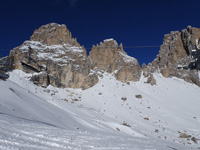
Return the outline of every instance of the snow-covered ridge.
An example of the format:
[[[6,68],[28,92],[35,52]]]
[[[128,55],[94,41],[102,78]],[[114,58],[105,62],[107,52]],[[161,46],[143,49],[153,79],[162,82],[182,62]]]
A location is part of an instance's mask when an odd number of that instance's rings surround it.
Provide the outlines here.
[[[65,44],[59,45],[51,45],[43,44],[42,42],[36,41],[25,41],[22,46],[19,47],[19,51],[20,50],[23,52],[28,52],[28,47],[30,46],[33,50],[37,52],[37,56],[40,60],[42,59],[46,60],[50,59],[56,62],[61,61],[67,62],[67,60],[74,60],[66,55],[68,54],[76,54],[80,56],[83,56],[84,52],[84,49],[81,47],[72,46],[72,45],[64,43]]]
[[[28,51],[28,48],[29,46],[33,49],[39,52],[43,52],[43,51],[48,49],[50,50],[54,50],[55,52],[56,53],[62,50],[63,51],[69,51],[75,53],[80,53],[84,52],[83,48],[81,47],[72,46],[72,45],[65,43],[61,45],[51,45],[43,44],[42,42],[36,41],[25,41],[23,45],[19,48],[22,51]],[[65,53],[61,53],[59,54],[63,54]]]
[[[105,38],[104,43],[108,42],[112,42],[110,41],[114,42],[114,45],[118,45],[117,41],[112,38],[108,39],[106,39]]]
[[[115,40],[112,38],[108,39],[105,39],[104,42],[108,42],[113,41]]]
[[[133,57],[127,55],[122,52],[120,52],[120,54],[122,57],[124,62],[129,63],[133,63],[135,66],[138,62],[137,59]]]
[[[63,24],[58,24],[53,22],[53,23],[48,24],[44,25],[45,28],[49,28],[49,26],[53,27],[57,26],[61,27],[62,26],[66,26]]]

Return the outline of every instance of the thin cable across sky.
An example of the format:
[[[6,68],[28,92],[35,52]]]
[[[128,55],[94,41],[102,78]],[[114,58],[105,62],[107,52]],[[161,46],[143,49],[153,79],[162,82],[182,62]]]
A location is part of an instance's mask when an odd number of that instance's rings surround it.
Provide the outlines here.
[[[154,48],[162,46],[160,45],[150,45],[146,46],[123,46],[124,49],[129,49],[142,48]],[[179,46],[183,47],[188,46],[192,46],[190,45],[176,45],[174,46]],[[82,47],[85,48],[86,50],[90,50],[93,48],[91,47]],[[110,47],[101,46],[104,48],[115,48],[117,47],[108,46]],[[0,49],[0,51],[7,51],[12,49]],[[98,47],[102,47],[100,46],[95,46]]]

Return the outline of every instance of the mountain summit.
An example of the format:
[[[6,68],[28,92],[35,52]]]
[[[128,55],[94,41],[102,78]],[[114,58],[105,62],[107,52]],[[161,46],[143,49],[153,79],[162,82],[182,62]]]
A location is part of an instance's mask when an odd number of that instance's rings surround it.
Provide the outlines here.
[[[168,34],[165,35],[163,40],[163,44],[161,45],[159,53],[153,62],[148,65],[150,72],[159,72],[165,77],[170,77],[174,76],[183,79],[188,82],[193,83],[194,83],[199,86],[200,86],[200,78],[197,70],[195,68],[194,70],[190,69],[178,69],[178,65],[188,65],[190,62],[191,57],[190,55],[193,48],[194,50],[196,43],[196,39],[197,41],[200,37],[200,29],[189,26],[188,25],[187,29],[183,29],[181,32],[177,31],[173,31]]]
[[[122,44],[119,47],[117,42],[113,39],[108,39],[99,45],[93,47],[88,58],[85,48],[84,50],[77,41],[76,38],[72,38],[72,35],[65,25],[61,25],[55,23],[51,23],[43,26],[38,29],[34,31],[33,35],[31,36],[30,40],[26,41],[20,46],[14,49],[10,52],[10,56],[13,61],[14,67],[13,69],[18,69],[22,70],[26,72],[32,72],[20,64],[20,60],[28,55],[28,48],[29,46],[34,50],[30,56],[32,58],[42,66],[44,67],[43,71],[38,74],[34,75],[31,79],[34,83],[40,86],[45,86],[52,85],[56,87],[62,87],[79,88],[86,89],[94,85],[98,82],[98,77],[99,71],[104,72],[113,73],[117,79],[123,82],[134,81],[139,81],[141,73],[141,69],[138,62],[135,58],[129,56],[124,52]]]
[[[19,69],[29,73],[33,72],[26,68],[22,66],[20,62],[22,58],[28,56],[28,48],[29,46],[33,49],[30,55],[31,59],[32,59],[45,68],[39,74],[35,74],[31,79],[36,85],[47,87],[45,86],[52,85],[56,87],[84,88],[88,88],[96,84],[98,80],[97,76],[94,74],[90,68],[90,64],[87,58],[86,50],[82,47],[80,45],[74,37],[73,39],[71,34],[65,25],[60,25],[55,23],[51,23],[43,26],[38,29],[34,31],[34,33],[29,40],[24,42],[21,46],[15,48],[10,52],[10,56],[12,60],[14,65],[14,69]]]
[[[200,115],[199,106],[200,88],[194,84],[199,85],[199,77],[196,69],[178,68],[177,65],[182,64],[187,65],[190,61],[190,54],[194,52],[193,46],[197,45],[200,33],[198,28],[189,27],[180,32],[176,31],[169,34],[165,35],[159,53],[153,62],[147,65],[143,64],[141,69],[138,62],[135,58],[128,56],[123,49],[123,45],[118,43],[113,39],[107,39],[93,47],[88,56],[85,50],[71,34],[65,25],[52,23],[43,26],[36,30],[29,40],[25,41],[22,45],[13,49],[8,57],[0,59],[6,62],[8,58],[11,63],[3,65],[5,70],[12,69],[9,73],[9,78],[5,81],[0,80],[0,149],[128,149],[160,149],[164,150],[175,149],[200,149],[199,145],[200,139]]]
[[[134,81],[139,81],[141,74],[141,69],[137,60],[137,59],[134,58],[127,55],[123,48],[122,44],[118,45],[118,43],[113,39],[107,39],[102,43],[99,44],[101,45],[93,46],[91,51],[89,55],[91,62],[93,68],[96,69],[105,71],[109,73],[113,73],[117,79],[123,82]]]
[[[69,45],[80,47],[80,45],[77,41],[76,38],[72,38],[72,34],[71,33],[67,28],[66,26],[62,24],[62,25],[54,23],[49,23],[51,24],[44,25],[39,28],[40,29],[35,30],[33,34],[30,39],[32,41],[38,41],[48,45],[54,45],[67,44],[71,44]]]
[[[42,26],[34,32],[30,39],[12,50],[9,57],[14,65],[12,69],[19,69],[29,73],[34,73],[28,69],[23,67],[20,62],[23,57],[27,57],[28,55],[43,68],[39,74],[35,74],[31,79],[36,85],[47,87],[48,85],[52,85],[56,87],[63,87],[87,89],[95,85],[99,80],[99,78],[103,72],[107,72],[113,75],[116,79],[125,83],[129,83],[131,81],[139,81],[142,74],[147,79],[146,83],[153,85],[157,83],[152,73],[159,72],[165,77],[170,77],[174,76],[183,79],[188,82],[193,83],[200,86],[199,74],[196,69],[192,70],[178,69],[179,64],[185,65],[190,63],[190,54],[192,50],[191,45],[195,46],[195,41],[200,38],[200,29],[189,26],[180,32],[178,31],[173,31],[165,35],[159,53],[153,62],[146,66],[145,64],[141,67],[136,59],[127,55],[123,48],[122,44],[118,45],[117,41],[113,39],[107,39],[93,47],[92,48],[88,56],[84,47],[82,47],[72,35],[65,25],[61,25],[53,23]],[[29,45],[33,50],[30,55],[28,49]]]

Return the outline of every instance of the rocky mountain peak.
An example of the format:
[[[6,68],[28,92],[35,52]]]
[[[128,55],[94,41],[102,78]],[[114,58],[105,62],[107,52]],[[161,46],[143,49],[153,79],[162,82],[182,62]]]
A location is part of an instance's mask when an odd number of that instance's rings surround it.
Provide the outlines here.
[[[147,83],[155,86],[156,82],[152,73],[159,72],[165,77],[169,77],[173,76],[184,79],[186,81],[196,84],[200,86],[200,82],[198,74],[196,70],[189,70],[179,69],[176,67],[180,64],[184,65],[189,63],[190,59],[189,55],[193,47],[196,43],[196,39],[200,39],[200,29],[189,26],[180,32],[178,31],[173,31],[165,35],[159,53],[152,63],[147,65],[149,66],[143,65],[142,70],[136,59],[127,55],[123,48],[122,42],[120,46],[115,39],[107,39],[93,47],[87,57],[86,51],[77,41],[72,35],[65,25],[61,25],[54,23],[52,23],[42,26],[34,32],[30,39],[18,47],[14,48],[10,53],[9,59],[12,61],[12,69],[19,69],[29,73],[34,73],[28,69],[23,67],[20,62],[24,56],[28,56],[44,68],[39,74],[34,74],[31,79],[36,84],[40,86],[45,86],[52,85],[56,87],[60,87],[79,88],[86,89],[95,85],[98,81],[99,71],[113,74],[117,80],[128,83],[130,81],[140,81],[141,73],[143,72],[144,77],[147,78]],[[33,52],[28,55],[28,48],[29,46],[33,48]]]
[[[141,70],[138,62],[137,59],[134,58],[127,55],[123,49],[123,45],[121,43],[119,47],[118,43],[113,39],[106,39],[98,45],[97,46],[93,46],[91,51],[90,52],[89,57],[91,61],[93,67],[91,68],[96,69],[97,69],[105,71],[109,73],[114,73],[117,79],[123,82],[132,81],[138,81],[140,77],[141,73]]]
[[[117,41],[112,38],[108,39],[106,39],[102,42],[104,43],[100,43],[103,44],[105,46],[110,47],[108,46],[114,47],[114,46],[118,47],[118,45]]]
[[[38,29],[34,31],[34,32],[30,39],[32,41],[39,41],[43,43],[43,44],[52,45],[58,45],[66,43],[71,45],[80,47],[80,45],[77,41],[76,38],[72,38],[72,34],[71,33],[63,23],[62,25],[55,23],[51,23],[42,26]]]
[[[31,36],[30,40],[26,41],[21,45],[13,49],[10,53],[10,58],[12,59],[14,68],[12,69],[19,69],[29,73],[33,73],[33,71],[22,66],[21,62],[22,58],[30,56],[29,60],[34,60],[32,61],[27,61],[27,63],[32,62],[37,62],[38,65],[43,66],[44,69],[38,74],[35,74],[31,79],[36,85],[45,87],[50,84],[56,87],[60,87],[81,88],[85,89],[90,87],[97,83],[98,79],[97,75],[93,74],[90,68],[90,64],[87,59],[86,50],[82,47],[80,45],[72,35],[65,25],[60,25],[55,23],[51,23],[46,25],[41,26],[39,29],[35,30],[33,35]],[[29,45],[32,49],[31,54],[28,54]]]
[[[200,38],[200,29],[189,26],[188,25],[187,29],[183,29],[181,32],[177,31],[173,31],[168,34],[164,35],[163,43],[160,47],[159,53],[152,63],[149,64],[147,68],[148,68],[150,72],[160,72],[165,77],[170,77],[174,76],[183,79],[188,82],[194,83],[200,86],[200,82],[197,70],[193,70],[189,69],[188,70],[184,69],[178,69],[178,65],[189,65],[190,59],[190,54],[192,49],[195,48],[196,42],[196,40]]]

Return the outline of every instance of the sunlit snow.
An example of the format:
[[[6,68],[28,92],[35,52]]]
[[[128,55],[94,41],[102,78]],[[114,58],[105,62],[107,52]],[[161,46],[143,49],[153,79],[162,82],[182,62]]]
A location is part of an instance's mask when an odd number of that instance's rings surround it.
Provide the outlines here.
[[[46,88],[38,87],[30,82],[29,78],[33,75],[17,70],[9,73],[11,77],[6,81],[0,81],[0,149],[62,149],[85,150],[140,150],[154,149],[161,150],[172,150],[197,149],[199,147],[199,140],[195,143],[190,139],[193,137],[200,139],[200,103],[199,99],[200,95],[200,88],[193,84],[187,83],[180,79],[176,78],[165,78],[158,74],[154,74],[158,84],[153,86],[146,84],[146,78],[142,77],[140,81],[136,82],[131,82],[130,85],[118,81],[110,74],[105,73],[99,78],[99,82],[93,87],[86,90],[76,89],[61,89],[50,86]],[[186,138],[178,138],[183,133],[192,137]]]

